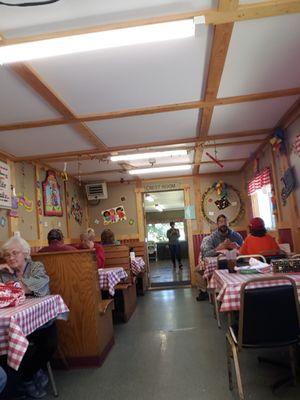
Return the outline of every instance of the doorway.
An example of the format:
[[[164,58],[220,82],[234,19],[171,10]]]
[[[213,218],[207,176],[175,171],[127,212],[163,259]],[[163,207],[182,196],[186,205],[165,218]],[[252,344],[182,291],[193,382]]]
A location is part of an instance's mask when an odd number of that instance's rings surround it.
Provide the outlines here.
[[[153,288],[158,287],[175,286],[185,286],[190,284],[190,272],[188,248],[188,241],[187,226],[185,218],[185,211],[184,190],[173,190],[171,191],[164,191],[144,193],[144,203],[146,234],[148,247],[149,261],[149,274],[150,286]],[[172,262],[167,232],[170,228],[170,221],[175,222],[175,228],[179,230],[179,244],[182,268],[179,268],[179,263],[177,259],[175,268]]]

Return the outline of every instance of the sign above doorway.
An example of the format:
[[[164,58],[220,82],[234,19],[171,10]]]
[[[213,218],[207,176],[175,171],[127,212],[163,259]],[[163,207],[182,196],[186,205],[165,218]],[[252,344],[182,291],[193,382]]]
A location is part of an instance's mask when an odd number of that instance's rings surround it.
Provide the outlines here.
[[[144,186],[145,190],[148,192],[153,191],[165,191],[176,190],[181,189],[181,185],[178,181],[177,183],[158,183],[148,184]]]

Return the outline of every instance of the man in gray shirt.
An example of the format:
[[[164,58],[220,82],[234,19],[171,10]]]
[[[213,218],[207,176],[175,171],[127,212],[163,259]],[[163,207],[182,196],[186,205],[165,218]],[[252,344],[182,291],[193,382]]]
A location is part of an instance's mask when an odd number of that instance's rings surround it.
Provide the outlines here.
[[[202,257],[212,257],[216,256],[222,252],[222,250],[228,250],[237,249],[243,244],[243,239],[241,235],[228,227],[228,221],[226,215],[220,214],[217,219],[217,230],[212,233],[206,240],[202,242],[201,249]]]
[[[173,268],[176,269],[176,259],[178,260],[179,268],[180,269],[184,268],[183,267],[181,261],[181,257],[179,240],[180,234],[179,229],[175,229],[175,224],[174,222],[170,222],[170,227],[171,227],[167,232],[167,237],[169,240],[169,246],[171,257],[172,262],[173,264]]]

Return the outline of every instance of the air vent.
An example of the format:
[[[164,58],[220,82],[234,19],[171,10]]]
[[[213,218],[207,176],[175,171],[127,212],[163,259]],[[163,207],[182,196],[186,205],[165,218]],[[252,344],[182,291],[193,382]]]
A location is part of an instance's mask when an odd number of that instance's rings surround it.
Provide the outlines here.
[[[106,183],[104,182],[101,182],[97,183],[89,184],[85,185],[88,200],[95,200],[106,199],[108,198],[107,187]]]

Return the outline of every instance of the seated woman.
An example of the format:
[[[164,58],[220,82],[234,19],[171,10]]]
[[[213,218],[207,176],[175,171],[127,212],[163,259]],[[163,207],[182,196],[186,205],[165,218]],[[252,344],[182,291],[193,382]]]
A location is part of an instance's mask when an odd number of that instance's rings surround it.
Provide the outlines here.
[[[105,229],[101,234],[101,244],[104,245],[116,245],[120,244],[120,242],[115,240],[114,233],[109,229]]]
[[[0,265],[0,282],[5,283],[9,281],[17,281],[28,295],[40,297],[50,294],[49,287],[49,278],[42,263],[30,260],[30,246],[25,240],[15,235],[2,246],[2,256],[7,263]],[[29,396],[35,398],[41,398],[46,396],[45,387],[48,382],[48,376],[46,372],[46,365],[54,353],[57,347],[57,336],[56,325],[51,321],[32,333],[27,338],[29,343],[34,345],[28,348],[24,356],[19,369],[19,373],[22,381],[22,390]]]
[[[95,249],[96,259],[98,269],[100,268],[104,268],[105,258],[104,250],[102,246],[98,243],[95,243],[91,238],[88,233],[82,233],[80,236],[80,243],[77,247],[77,249]]]
[[[277,255],[281,252],[279,246],[273,237],[266,233],[267,232],[265,226],[263,219],[257,217],[252,219],[249,226],[250,234],[246,238],[244,242],[239,251],[241,255],[261,254],[264,255]]]

